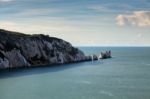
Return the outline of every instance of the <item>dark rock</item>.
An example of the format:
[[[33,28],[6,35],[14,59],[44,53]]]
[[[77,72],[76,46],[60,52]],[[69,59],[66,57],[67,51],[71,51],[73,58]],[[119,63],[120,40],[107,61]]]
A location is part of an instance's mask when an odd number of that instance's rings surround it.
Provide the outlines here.
[[[101,55],[100,59],[105,59],[113,57],[111,55],[111,51],[107,51],[105,52],[101,52],[101,54],[99,55]]]

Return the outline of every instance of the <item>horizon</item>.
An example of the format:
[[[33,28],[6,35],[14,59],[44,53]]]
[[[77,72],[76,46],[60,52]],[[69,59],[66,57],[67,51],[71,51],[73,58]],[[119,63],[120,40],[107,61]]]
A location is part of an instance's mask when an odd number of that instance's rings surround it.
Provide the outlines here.
[[[53,37],[57,37],[65,40],[69,42],[75,46],[99,46],[110,47],[108,46],[117,47],[121,46],[126,47],[150,47],[150,7],[150,0],[135,0],[131,1],[129,0],[125,1],[109,0],[108,1],[102,0],[94,0],[90,1],[84,0],[75,0],[77,1],[69,0],[48,0],[44,1],[30,0],[0,0],[0,14],[1,12],[0,21],[0,28],[7,30],[12,31],[20,32],[30,34],[45,34]]]

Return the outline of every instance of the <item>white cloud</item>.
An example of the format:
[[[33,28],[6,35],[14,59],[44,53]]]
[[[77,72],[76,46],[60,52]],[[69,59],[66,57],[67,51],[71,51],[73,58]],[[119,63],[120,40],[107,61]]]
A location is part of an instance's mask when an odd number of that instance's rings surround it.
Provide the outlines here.
[[[95,36],[92,34],[98,31],[97,28],[99,28],[99,26],[98,23],[100,22],[95,23],[96,22],[92,20],[89,22],[85,21],[69,20],[62,18],[54,17],[48,18],[43,18],[45,19],[37,18],[26,20],[22,20],[21,22],[17,20],[0,20],[0,28],[3,29],[14,31],[15,31],[32,34],[40,34],[38,33],[48,34],[48,35],[64,39],[70,42],[75,45],[92,45],[97,44],[95,43],[99,41],[97,40],[95,40]],[[96,35],[100,34],[98,33],[94,34]],[[98,26],[95,26],[96,23]],[[99,40],[99,38],[97,35],[96,38],[97,36]],[[90,29],[89,27],[90,25]],[[86,37],[85,35],[86,33]]]
[[[61,38],[73,43],[73,44],[78,45],[79,45],[79,43],[83,44],[84,43],[87,41],[82,39],[85,37],[81,37],[80,39],[75,39],[80,37],[80,35],[75,35],[80,31],[84,31],[84,28],[83,30],[79,27],[75,26],[77,25],[74,25],[78,23],[73,23],[67,20],[62,19],[58,18],[51,18],[50,20],[50,18],[46,20],[40,20],[36,19],[31,21],[21,21],[23,22],[15,21],[8,20],[6,21],[0,21],[0,28],[3,29],[14,31],[25,33],[32,34],[37,34],[41,33],[44,34],[48,35],[47,34],[51,36]],[[48,20],[50,21],[47,21]],[[83,42],[80,42],[81,41]]]
[[[142,38],[143,34],[142,36],[142,33],[138,33],[137,36],[137,38]]]
[[[16,16],[30,16],[37,15],[35,16],[40,15],[47,15],[53,13],[59,13],[63,11],[61,9],[47,8],[39,8],[37,9],[29,9],[22,12],[21,13],[17,13]]]
[[[130,15],[126,14],[121,14],[117,16],[116,21],[117,19],[117,24],[121,26],[128,24],[135,26],[142,27],[150,26],[150,11],[136,11],[131,14]]]
[[[16,23],[9,21],[1,21],[0,24],[0,28],[5,29],[7,29],[14,30],[14,28],[16,25]]]
[[[118,30],[121,28],[117,28],[116,30],[111,28],[111,26],[105,25],[104,25],[103,21],[102,23],[98,21],[98,17],[91,18],[94,20],[90,20],[88,17],[88,21],[86,20],[72,20],[66,19],[62,17],[45,17],[41,18],[35,17],[36,18],[21,19],[23,20],[14,19],[0,20],[0,28],[8,30],[16,31],[25,33],[34,34],[41,33],[56,37],[61,38],[70,42],[74,45],[83,45],[87,46],[91,45],[92,46],[96,46],[100,45],[103,46],[107,46],[112,45],[110,46],[125,45],[132,45],[145,44],[149,45],[150,40],[145,41],[143,31],[135,31],[136,33],[136,35],[132,36],[133,35],[129,36],[132,31],[122,31],[123,33],[118,32]],[[110,29],[106,28],[105,30],[105,27],[110,27]],[[145,33],[149,34],[148,31]],[[116,34],[117,36],[119,38],[116,38]],[[149,37],[148,35],[145,37]],[[140,39],[143,38],[143,40]]]
[[[20,22],[14,21],[0,21],[0,28],[9,30],[18,31],[26,33],[30,33],[32,34],[45,32],[45,34],[49,33],[50,32],[60,33],[61,31],[66,32],[73,31],[74,29],[74,28],[66,23],[62,20],[59,21],[61,22],[55,21],[49,21],[49,22],[42,20],[44,21],[38,20],[32,20],[34,21],[30,21],[24,22],[25,21]],[[54,20],[56,20],[55,18]]]
[[[0,2],[7,2],[12,1],[14,0],[0,0]]]

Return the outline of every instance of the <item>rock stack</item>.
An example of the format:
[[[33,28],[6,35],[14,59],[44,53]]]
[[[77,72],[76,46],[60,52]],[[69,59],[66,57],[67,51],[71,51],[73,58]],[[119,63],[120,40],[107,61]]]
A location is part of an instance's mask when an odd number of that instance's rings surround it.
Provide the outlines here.
[[[107,51],[105,52],[101,52],[100,57],[100,59],[105,59],[113,57],[111,55],[111,51]]]

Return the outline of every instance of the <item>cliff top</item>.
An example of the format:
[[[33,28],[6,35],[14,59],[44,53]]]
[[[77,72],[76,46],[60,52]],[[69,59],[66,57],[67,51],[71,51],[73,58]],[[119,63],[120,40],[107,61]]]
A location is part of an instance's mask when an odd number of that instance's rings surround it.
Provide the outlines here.
[[[49,37],[49,35],[38,34],[34,34],[30,35],[31,34],[25,34],[20,32],[10,31],[2,29],[0,29],[0,41],[3,40],[7,40],[5,39],[9,40],[7,39],[12,40],[10,39],[12,38],[16,39],[16,40],[21,38],[25,38],[38,39],[44,39],[44,40],[52,42],[53,39],[54,41],[54,39],[58,41],[62,41],[63,40],[55,37]],[[8,37],[12,37],[10,38]]]

